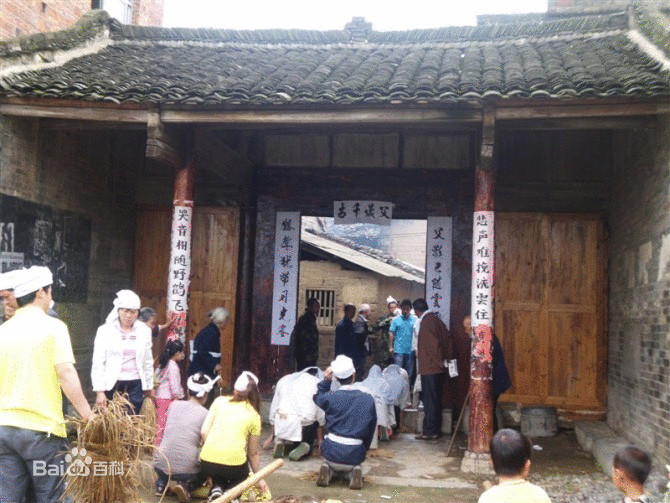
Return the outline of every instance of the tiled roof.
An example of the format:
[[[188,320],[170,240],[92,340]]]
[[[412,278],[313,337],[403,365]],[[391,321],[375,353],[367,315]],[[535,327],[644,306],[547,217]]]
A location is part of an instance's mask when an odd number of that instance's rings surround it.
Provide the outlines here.
[[[0,55],[4,60],[4,76],[0,78],[0,95],[57,98],[124,103],[257,106],[276,105],[331,105],[405,103],[448,103],[489,98],[622,97],[670,96],[670,74],[661,63],[647,54],[628,35],[628,17],[624,12],[607,15],[521,21],[488,25],[399,32],[366,32],[366,42],[351,42],[351,31],[268,30],[246,31],[203,29],[175,29],[127,26],[108,19],[104,13],[90,14],[71,31],[77,41],[94,35],[107,41],[99,49],[58,64],[50,54],[73,49],[71,38],[57,34],[0,43]],[[45,62],[27,71],[13,71],[7,67],[37,60]],[[668,42],[667,32],[656,31],[656,43]],[[638,8],[637,19],[646,11]]]

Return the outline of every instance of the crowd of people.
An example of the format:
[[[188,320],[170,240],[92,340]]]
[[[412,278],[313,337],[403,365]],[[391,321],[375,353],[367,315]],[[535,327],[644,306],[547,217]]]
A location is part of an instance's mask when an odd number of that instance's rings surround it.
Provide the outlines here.
[[[322,460],[315,484],[326,488],[334,477],[344,477],[352,490],[363,488],[363,462],[379,440],[388,441],[401,422],[399,415],[410,402],[411,387],[420,388],[424,410],[423,431],[415,438],[430,441],[441,435],[442,393],[446,380],[456,378],[458,349],[447,327],[423,299],[397,301],[387,299],[387,313],[369,328],[370,305],[344,305],[344,316],[336,328],[335,357],[325,371],[318,368],[318,319],[320,304],[312,298],[292,333],[297,371],[278,380],[270,410],[271,433],[261,447],[261,415],[258,377],[246,370],[235,380],[231,396],[220,396],[212,391],[218,382],[221,358],[220,335],[229,321],[229,312],[221,307],[209,312],[210,322],[193,340],[184,391],[179,364],[186,356],[182,341],[168,340],[155,368],[151,340],[170,324],[158,325],[156,311],[141,307],[141,300],[132,290],[119,290],[104,324],[98,328],[94,342],[91,379],[96,398],[93,410],[84,395],[77,371],[67,326],[54,314],[51,288],[54,278],[47,267],[33,267],[0,275],[0,296],[5,310],[0,330],[0,500],[12,503],[60,501],[63,493],[62,474],[66,472],[65,455],[68,449],[64,416],[64,395],[85,422],[119,392],[128,399],[127,414],[138,414],[146,398],[155,400],[158,428],[154,461],[157,495],[164,495],[170,480],[179,501],[188,501],[194,491],[205,489],[211,502],[260,469],[261,449],[273,449],[273,456],[298,461],[317,451]],[[499,483],[481,494],[479,503],[532,502],[543,503],[551,500],[543,489],[527,481],[531,466],[531,443],[523,434],[510,428],[497,431],[490,442],[491,458]],[[649,454],[631,445],[618,451],[614,457],[612,481],[630,502],[649,503],[643,486],[652,466]],[[493,338],[493,390],[495,399],[511,385],[499,340]],[[269,487],[263,478],[256,484],[261,497],[269,498]],[[56,469],[35,473],[35,462],[41,462]],[[366,360],[371,354],[373,363],[365,376]],[[468,317],[463,321],[467,333],[471,330]],[[368,336],[378,331],[377,344]]]

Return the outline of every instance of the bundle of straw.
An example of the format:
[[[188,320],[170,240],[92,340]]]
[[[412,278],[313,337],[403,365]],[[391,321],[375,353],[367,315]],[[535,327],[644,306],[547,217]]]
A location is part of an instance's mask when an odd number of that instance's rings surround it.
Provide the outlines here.
[[[143,462],[141,458],[144,451],[154,448],[155,426],[142,415],[129,415],[128,411],[131,405],[123,396],[115,394],[114,398],[103,408],[98,409],[88,422],[75,418],[78,434],[76,446],[80,454],[84,448],[86,453],[85,466],[75,470],[68,469],[66,476],[67,485],[65,491],[66,496],[70,496],[78,503],[133,503],[141,500],[138,489],[141,484],[140,469]]]

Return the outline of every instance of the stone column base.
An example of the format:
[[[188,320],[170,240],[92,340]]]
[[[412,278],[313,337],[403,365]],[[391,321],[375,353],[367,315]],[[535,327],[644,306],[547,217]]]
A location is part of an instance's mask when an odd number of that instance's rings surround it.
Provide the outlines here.
[[[491,461],[490,453],[474,453],[466,450],[461,465],[461,471],[463,472],[480,474],[485,475],[495,475]]]

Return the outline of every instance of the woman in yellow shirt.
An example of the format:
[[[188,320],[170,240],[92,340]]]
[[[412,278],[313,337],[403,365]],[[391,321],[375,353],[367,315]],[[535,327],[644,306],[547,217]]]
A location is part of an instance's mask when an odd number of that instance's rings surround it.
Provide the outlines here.
[[[221,496],[225,490],[245,480],[249,473],[249,464],[253,473],[260,469],[260,457],[259,440],[261,431],[260,400],[257,384],[259,379],[251,372],[245,371],[238,377],[234,385],[234,393],[232,397],[219,397],[212,404],[201,430],[203,445],[200,456],[202,473],[212,478],[212,487],[209,497],[210,502]],[[262,479],[258,484],[263,491],[268,490],[267,484]]]

